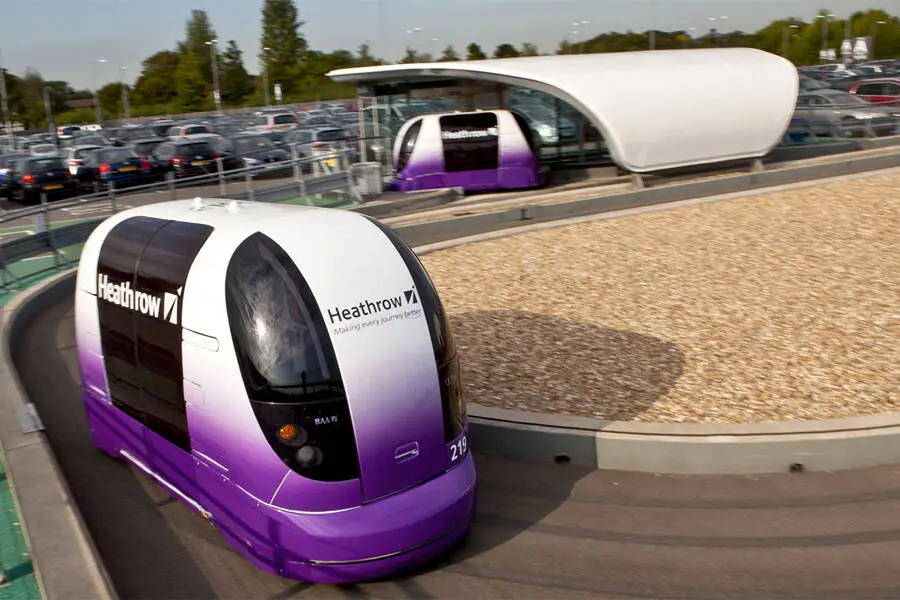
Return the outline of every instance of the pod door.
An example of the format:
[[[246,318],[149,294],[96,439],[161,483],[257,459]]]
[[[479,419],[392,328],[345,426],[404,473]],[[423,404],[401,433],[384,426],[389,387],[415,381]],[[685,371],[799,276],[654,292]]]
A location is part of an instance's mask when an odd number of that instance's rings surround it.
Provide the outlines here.
[[[480,189],[496,187],[499,183],[500,155],[500,135],[497,115],[492,112],[447,115],[439,117],[444,162],[445,186],[461,186],[467,189]]]

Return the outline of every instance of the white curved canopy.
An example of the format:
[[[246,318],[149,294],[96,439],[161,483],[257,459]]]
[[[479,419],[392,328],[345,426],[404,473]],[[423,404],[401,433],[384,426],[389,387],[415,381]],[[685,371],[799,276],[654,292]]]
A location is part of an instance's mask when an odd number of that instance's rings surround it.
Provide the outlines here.
[[[780,57],[760,50],[745,48],[716,48],[550,56],[419,64],[402,64],[334,70],[327,75],[335,81],[368,84],[446,78],[490,81],[540,90],[557,97],[575,107],[595,123],[605,139],[614,161],[625,170],[640,172],[764,156],[778,144],[789,125],[796,103],[799,81],[795,65]]]

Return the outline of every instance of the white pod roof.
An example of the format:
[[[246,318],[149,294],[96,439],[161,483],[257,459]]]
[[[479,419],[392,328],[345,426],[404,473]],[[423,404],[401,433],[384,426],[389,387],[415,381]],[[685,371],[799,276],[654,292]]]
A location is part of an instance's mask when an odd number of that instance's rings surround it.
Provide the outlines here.
[[[792,118],[800,83],[794,64],[774,54],[750,48],[714,48],[549,56],[420,64],[402,64],[334,70],[327,75],[335,81],[368,84],[443,78],[490,81],[539,90],[568,102],[594,122],[605,139],[615,163],[629,171],[642,172],[764,156],[779,143]]]

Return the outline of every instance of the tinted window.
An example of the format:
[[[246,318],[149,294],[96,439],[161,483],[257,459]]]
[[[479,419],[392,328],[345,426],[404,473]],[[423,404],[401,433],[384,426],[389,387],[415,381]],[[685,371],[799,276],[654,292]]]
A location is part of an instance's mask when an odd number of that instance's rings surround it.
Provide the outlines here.
[[[526,140],[526,142],[530,148],[535,149],[536,147],[535,138],[534,133],[531,128],[525,117],[517,113],[512,113],[518,126]]]
[[[199,155],[205,155],[212,154],[213,150],[211,146],[208,142],[195,142],[197,143],[184,144],[178,146],[177,154],[180,156]]]
[[[341,129],[330,129],[328,130],[324,130],[317,132],[317,139],[320,141],[335,141],[344,140],[348,138],[346,132]]]
[[[291,469],[305,477],[321,481],[342,481],[359,478],[359,465],[351,416],[342,380],[322,315],[303,277],[283,250],[263,234],[255,234],[243,242],[233,256],[226,273],[226,304],[234,343],[246,390],[258,422],[272,449]],[[293,431],[287,438],[283,434],[286,427]]]
[[[444,116],[439,118],[443,145],[445,172],[453,172],[496,169],[499,167],[499,133],[497,127],[497,118],[495,113],[482,113]]]
[[[29,161],[29,172],[36,174],[46,173],[50,171],[67,169],[62,158],[54,157],[53,158],[37,159]]]
[[[130,160],[138,156],[131,150],[126,148],[116,148],[118,149],[100,150],[96,152],[98,161],[103,162],[122,162]]]
[[[185,128],[185,135],[198,134],[207,133],[208,131],[205,126],[194,126]]]
[[[444,419],[445,441],[449,443],[461,434],[465,425],[466,413],[466,406],[462,388],[459,361],[455,344],[446,313],[438,296],[437,292],[424,267],[410,247],[402,240],[396,232],[373,217],[366,217],[380,229],[390,240],[402,258],[411,275],[426,317],[432,342],[435,360],[437,364]]]
[[[113,404],[166,439],[187,451],[190,447],[182,387],[181,344],[181,294],[190,266],[213,229],[207,226],[137,216],[122,222],[113,229],[104,241],[98,262],[98,306],[102,345]]]
[[[144,154],[150,154],[159,146],[161,142],[145,142],[141,143],[135,144],[135,148],[137,152]]]
[[[273,118],[274,124],[290,124],[295,122],[295,118],[291,115],[280,115]]]
[[[422,124],[422,119],[410,126],[403,139],[398,155],[397,170],[404,170],[410,159],[418,137]]]
[[[262,136],[254,136],[250,137],[235,138],[232,140],[234,148],[240,153],[247,153],[259,150],[273,147],[272,141]]]
[[[344,393],[336,362],[320,311],[305,281],[289,257],[273,242],[261,234],[256,234],[243,243],[234,256],[228,268],[226,298],[234,339],[253,397],[270,402],[290,402],[322,400]]]
[[[173,221],[161,228],[145,248],[138,264],[135,289],[152,291],[160,300],[157,314],[145,315],[139,313],[135,315],[136,347],[139,379],[144,396],[147,427],[187,451],[190,447],[185,404],[183,394],[183,378],[181,344],[181,296],[187,276],[194,259],[212,231],[209,226]]]

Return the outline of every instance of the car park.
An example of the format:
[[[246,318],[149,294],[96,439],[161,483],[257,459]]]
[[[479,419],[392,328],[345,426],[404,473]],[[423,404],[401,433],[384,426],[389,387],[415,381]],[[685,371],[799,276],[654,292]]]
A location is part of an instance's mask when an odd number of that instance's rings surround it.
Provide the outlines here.
[[[41,143],[30,146],[29,151],[31,155],[36,156],[52,156],[58,154],[58,149],[56,145],[52,144]]]
[[[41,196],[45,195],[48,201],[74,196],[77,192],[76,181],[69,172],[62,157],[58,156],[37,157],[33,156],[28,156],[15,161],[11,165],[11,169],[8,175],[7,194],[12,200],[25,204],[35,204],[41,202]]]
[[[189,124],[185,125],[177,125],[170,127],[167,131],[165,135],[171,139],[175,138],[199,134],[208,134],[213,132],[208,126],[201,124]]]

